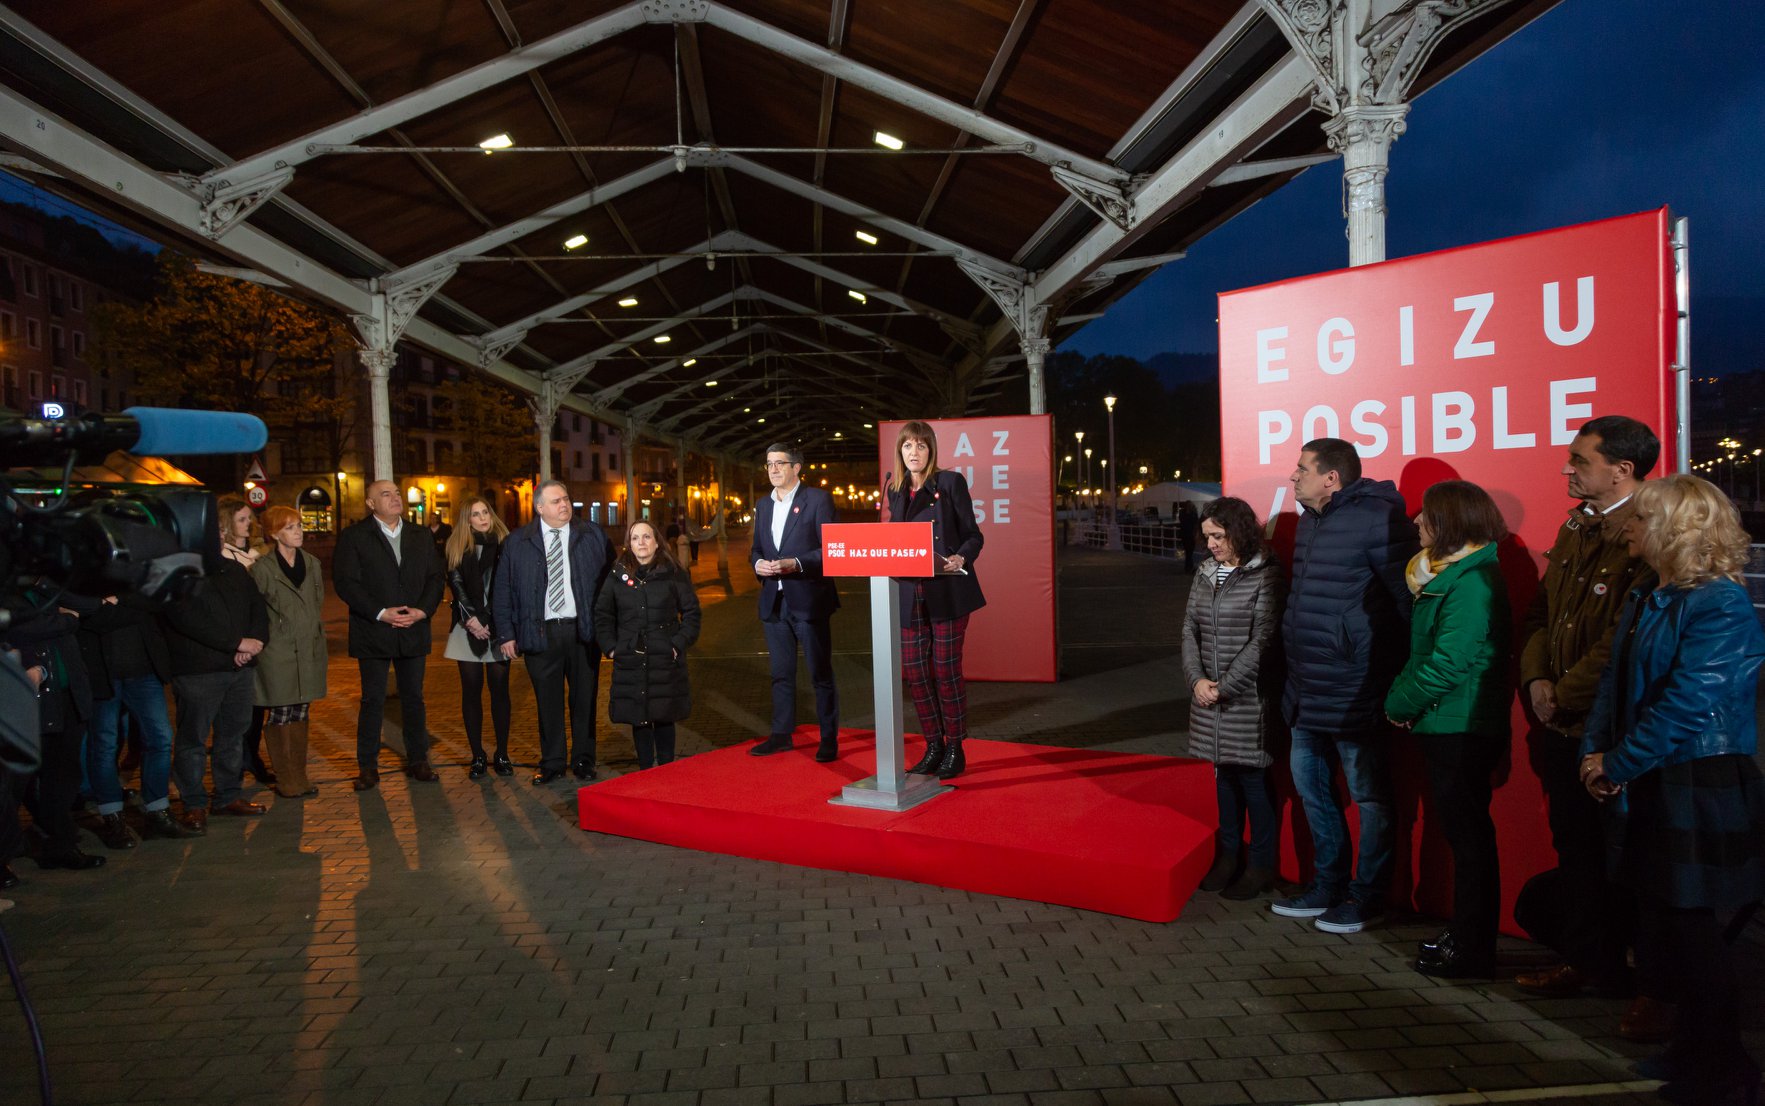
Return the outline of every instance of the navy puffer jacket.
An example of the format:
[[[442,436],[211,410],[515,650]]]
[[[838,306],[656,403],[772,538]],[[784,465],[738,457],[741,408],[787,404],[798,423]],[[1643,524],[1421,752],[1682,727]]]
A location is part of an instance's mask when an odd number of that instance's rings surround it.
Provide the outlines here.
[[[1408,655],[1407,619],[1413,601],[1404,578],[1407,564],[1419,549],[1417,530],[1394,483],[1360,478],[1331,497],[1321,512],[1303,508],[1292,558],[1292,576],[1282,628],[1288,668],[1282,709],[1290,726],[1327,733],[1359,733],[1383,723],[1383,699]]]

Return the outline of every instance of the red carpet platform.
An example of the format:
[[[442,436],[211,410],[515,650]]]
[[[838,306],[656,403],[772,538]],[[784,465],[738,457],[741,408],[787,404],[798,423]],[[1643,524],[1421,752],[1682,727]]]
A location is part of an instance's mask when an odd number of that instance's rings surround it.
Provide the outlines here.
[[[840,788],[874,773],[873,732],[841,731],[841,760],[816,764],[813,728],[803,728],[793,751],[762,758],[747,756],[748,744],[721,750],[578,789],[579,823],[583,829],[709,852],[920,882],[988,894],[1053,903],[1162,923],[1176,918],[1211,864],[1215,803],[1211,765],[1198,761],[976,740],[966,742],[968,767],[951,792],[901,814],[830,805]],[[909,735],[907,761],[918,760],[924,743]]]

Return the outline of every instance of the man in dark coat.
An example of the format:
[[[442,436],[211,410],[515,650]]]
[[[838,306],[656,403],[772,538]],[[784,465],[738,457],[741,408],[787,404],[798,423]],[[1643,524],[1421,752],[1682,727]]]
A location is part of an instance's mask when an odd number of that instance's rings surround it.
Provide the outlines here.
[[[205,565],[205,575],[193,594],[167,607],[163,615],[177,709],[172,775],[185,808],[181,822],[189,831],[205,831],[209,813],[237,816],[263,815],[265,806],[241,798],[244,734],[251,721],[256,658],[269,636],[268,610],[260,591],[240,563],[218,557]],[[208,807],[203,778],[212,735],[213,807]]]
[[[496,646],[506,659],[522,654],[535,693],[541,760],[531,783],[540,786],[564,777],[567,751],[570,769],[579,780],[595,779],[596,721],[600,652],[596,647],[594,603],[614,557],[611,542],[596,523],[574,518],[568,487],[559,480],[541,484],[534,499],[538,517],[511,533],[505,541],[491,593]],[[569,710],[569,744],[565,736],[566,698]]]
[[[1363,478],[1354,445],[1331,437],[1305,443],[1292,479],[1302,512],[1293,553],[1292,579],[1282,629],[1288,667],[1283,709],[1292,732],[1291,769],[1315,848],[1313,884],[1301,894],[1271,904],[1276,914],[1313,919],[1318,929],[1334,933],[1356,933],[1381,916],[1394,862],[1391,790],[1386,761],[1389,732],[1382,701],[1408,653],[1407,624],[1412,601],[1405,579],[1406,567],[1419,548],[1417,530],[1394,483]],[[1359,859],[1352,883],[1347,822],[1333,783],[1338,762],[1361,823]]]
[[[358,791],[371,789],[379,783],[378,760],[389,666],[397,672],[407,775],[424,783],[438,778],[427,760],[429,747],[423,691],[426,660],[432,646],[431,619],[442,598],[444,565],[427,530],[404,523],[401,497],[395,482],[379,479],[365,489],[370,516],[340,534],[333,557],[333,579],[336,591],[349,609],[348,653],[358,661],[361,689],[357,728],[358,775],[352,786]]]
[[[814,689],[820,737],[816,760],[836,760],[839,701],[833,673],[830,620],[840,603],[833,581],[822,575],[821,526],[836,520],[832,499],[826,491],[802,483],[803,454],[794,447],[777,442],[767,448],[765,465],[772,491],[757,505],[749,560],[760,580],[759,612],[771,660],[772,712],[770,737],[749,750],[750,755],[763,756],[791,748],[796,721],[797,652],[800,644]]]

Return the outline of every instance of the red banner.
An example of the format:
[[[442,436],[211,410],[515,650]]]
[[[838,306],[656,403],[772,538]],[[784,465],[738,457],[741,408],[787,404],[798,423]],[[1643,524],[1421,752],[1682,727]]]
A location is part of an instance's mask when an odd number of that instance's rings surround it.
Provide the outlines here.
[[[821,527],[823,575],[830,577],[875,577],[879,576],[930,577],[937,571],[932,544],[933,527],[930,522],[914,523],[864,523],[825,524]]]
[[[972,616],[965,641],[964,672],[968,679],[1052,683],[1057,677],[1052,421],[1047,415],[928,421],[938,439],[937,466],[962,473],[969,485],[984,545],[974,569],[988,604]],[[899,466],[894,447],[903,421],[878,423],[879,469],[884,485]]]
[[[1276,519],[1277,544],[1287,549],[1297,517],[1289,478],[1305,440],[1339,436],[1357,445],[1368,477],[1396,480],[1412,513],[1428,486],[1445,479],[1466,478],[1492,493],[1515,537],[1501,549],[1517,628],[1536,588],[1541,559],[1571,505],[1561,471],[1577,427],[1602,414],[1626,414],[1650,424],[1663,440],[1662,474],[1674,455],[1671,373],[1677,310],[1665,209],[1222,294],[1219,300],[1223,466],[1226,491]],[[1540,787],[1528,763],[1528,721],[1515,701],[1512,766],[1494,801],[1507,909],[1526,878],[1554,864]],[[1435,907],[1447,894],[1443,864],[1423,864],[1424,836],[1419,825],[1412,835],[1418,900]],[[1400,741],[1401,809],[1413,811],[1420,787],[1413,741]]]

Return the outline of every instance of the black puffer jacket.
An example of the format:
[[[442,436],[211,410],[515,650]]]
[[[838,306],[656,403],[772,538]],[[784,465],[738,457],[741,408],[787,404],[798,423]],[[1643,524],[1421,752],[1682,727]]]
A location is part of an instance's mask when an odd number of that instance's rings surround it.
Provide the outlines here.
[[[1320,513],[1305,507],[1299,522],[1292,558],[1293,570],[1282,627],[1287,675],[1282,709],[1290,726],[1327,733],[1353,733],[1383,724],[1383,697],[1408,656],[1407,620],[1413,603],[1405,579],[1405,568],[1419,548],[1416,528],[1394,483],[1360,478],[1331,497]]]
[[[701,613],[695,590],[685,573],[660,561],[642,574],[616,562],[595,601],[594,616],[597,643],[614,660],[608,714],[610,721],[625,724],[678,721],[690,716],[691,702],[686,653],[699,636]]]

